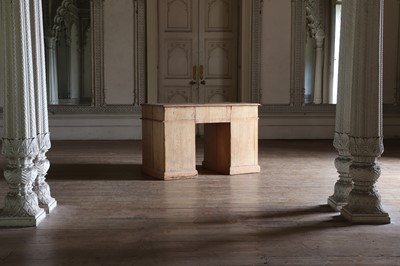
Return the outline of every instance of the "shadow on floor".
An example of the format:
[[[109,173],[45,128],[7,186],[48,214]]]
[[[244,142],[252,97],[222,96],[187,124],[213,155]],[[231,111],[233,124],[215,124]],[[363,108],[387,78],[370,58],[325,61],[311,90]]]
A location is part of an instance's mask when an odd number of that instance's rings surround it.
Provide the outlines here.
[[[52,164],[48,172],[47,178],[50,180],[117,180],[142,180],[144,181],[149,180],[153,181],[158,179],[155,178],[142,173],[140,164]]]
[[[217,207],[214,215],[212,214],[199,215],[199,219],[196,219],[194,223],[203,224],[213,224],[234,223],[239,221],[246,221],[269,220],[274,221],[281,220],[287,218],[294,222],[299,221],[308,216],[318,215],[323,214],[338,214],[338,216],[333,216],[328,220],[323,222],[341,221],[345,221],[340,216],[338,212],[334,211],[328,204],[322,205],[314,206],[303,208],[291,208],[277,209],[272,211],[268,211],[264,213],[258,213],[247,215],[242,214],[237,216],[231,215],[226,215],[217,212]]]
[[[121,180],[135,180],[150,181],[161,180],[143,173],[141,170],[142,164],[62,164],[52,163],[48,173],[47,178],[50,180]],[[198,171],[199,175],[223,175],[223,174],[203,168],[202,166],[197,165],[196,168]]]

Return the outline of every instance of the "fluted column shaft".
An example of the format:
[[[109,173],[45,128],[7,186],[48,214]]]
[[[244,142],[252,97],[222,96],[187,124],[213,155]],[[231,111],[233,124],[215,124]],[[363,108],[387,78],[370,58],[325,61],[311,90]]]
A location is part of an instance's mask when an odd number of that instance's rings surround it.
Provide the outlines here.
[[[324,50],[323,52],[325,34],[322,30],[318,30],[316,34],[315,35],[315,46],[316,56],[315,67],[314,82],[314,86],[313,103],[316,104],[321,104],[322,102],[322,84],[323,72],[323,68]]]
[[[35,105],[37,137],[39,149],[39,152],[34,161],[36,167],[38,172],[34,185],[34,190],[38,196],[39,204],[46,209],[47,212],[51,212],[56,205],[55,199],[51,197],[50,188],[45,179],[47,173],[50,166],[50,163],[46,157],[46,153],[51,148],[48,120],[47,97],[46,79],[45,58],[43,24],[42,5],[42,1],[34,0],[29,0],[30,4],[31,29],[32,35],[33,62],[34,66],[33,70],[34,82]]]
[[[58,82],[57,65],[56,42],[56,38],[54,37],[45,37],[46,59],[47,73],[46,78],[47,76],[48,92],[48,103],[51,104],[57,104],[59,103],[58,94]]]
[[[32,190],[33,183],[37,176],[37,170],[33,162],[39,152],[36,127],[33,62],[31,46],[32,44],[30,18],[30,2],[25,0],[2,0],[0,3],[2,12],[0,18],[2,27],[0,40],[5,54],[5,88],[4,119],[4,132],[2,154],[8,159],[8,164],[4,172],[5,178],[9,186],[9,191],[6,196],[5,205],[0,214],[0,226],[36,226],[45,216],[45,212],[38,206],[38,198]]]
[[[351,102],[351,96],[353,72],[354,45],[355,23],[355,17],[353,16],[355,6],[353,1],[343,1],[342,6],[341,33],[340,45],[338,87],[336,110],[336,119],[334,140],[333,144],[338,152],[338,156],[335,160],[335,166],[339,175],[339,180],[336,182],[333,195],[328,198],[328,203],[334,210],[340,210],[347,202],[348,196],[352,188],[352,181],[348,171],[352,160],[349,149],[349,142]]]
[[[349,172],[354,184],[348,198],[348,204],[342,208],[341,213],[348,220],[359,223],[391,223],[388,215],[382,208],[379,194],[375,186],[380,174],[380,168],[377,159],[383,152],[382,117],[382,57],[383,40],[382,36],[383,30],[383,0],[351,0],[354,5],[354,20],[355,26],[353,52],[353,65],[351,99],[351,106],[350,145],[349,150],[353,159]]]

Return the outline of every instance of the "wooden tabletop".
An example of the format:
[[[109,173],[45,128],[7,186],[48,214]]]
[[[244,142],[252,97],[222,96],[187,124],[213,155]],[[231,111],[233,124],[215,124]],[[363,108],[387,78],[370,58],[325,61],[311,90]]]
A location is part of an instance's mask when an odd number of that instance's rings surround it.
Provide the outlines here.
[[[150,103],[140,104],[143,106],[160,106],[168,108],[169,107],[217,107],[236,106],[258,106],[261,104],[257,103],[232,103],[227,102],[223,103],[204,103],[206,104],[192,103],[179,104],[173,103],[174,104],[165,103]]]

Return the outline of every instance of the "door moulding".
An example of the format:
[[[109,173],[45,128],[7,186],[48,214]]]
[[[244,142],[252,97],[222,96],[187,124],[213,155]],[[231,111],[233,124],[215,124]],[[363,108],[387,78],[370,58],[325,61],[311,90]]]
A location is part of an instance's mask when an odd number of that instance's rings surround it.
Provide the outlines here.
[[[238,43],[240,48],[238,62],[238,100],[242,102],[251,102],[252,82],[252,41],[247,41],[253,39],[252,32],[253,6],[253,1],[243,0],[239,0],[241,8],[240,20],[238,24],[240,33]],[[147,57],[147,103],[154,103],[158,102],[158,22],[158,0],[146,0],[146,7]]]

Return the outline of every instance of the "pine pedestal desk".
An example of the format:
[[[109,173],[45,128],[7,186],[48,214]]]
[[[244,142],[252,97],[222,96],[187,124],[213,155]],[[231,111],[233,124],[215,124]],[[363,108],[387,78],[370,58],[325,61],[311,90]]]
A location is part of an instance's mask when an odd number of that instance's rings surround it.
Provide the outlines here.
[[[229,175],[261,172],[258,163],[258,104],[236,103],[219,103],[217,104],[142,104],[142,121],[143,165],[142,170],[145,174],[165,180],[184,178],[196,176],[198,173],[196,169],[195,138],[195,132],[196,124],[204,124],[204,160],[202,164],[204,168]]]

